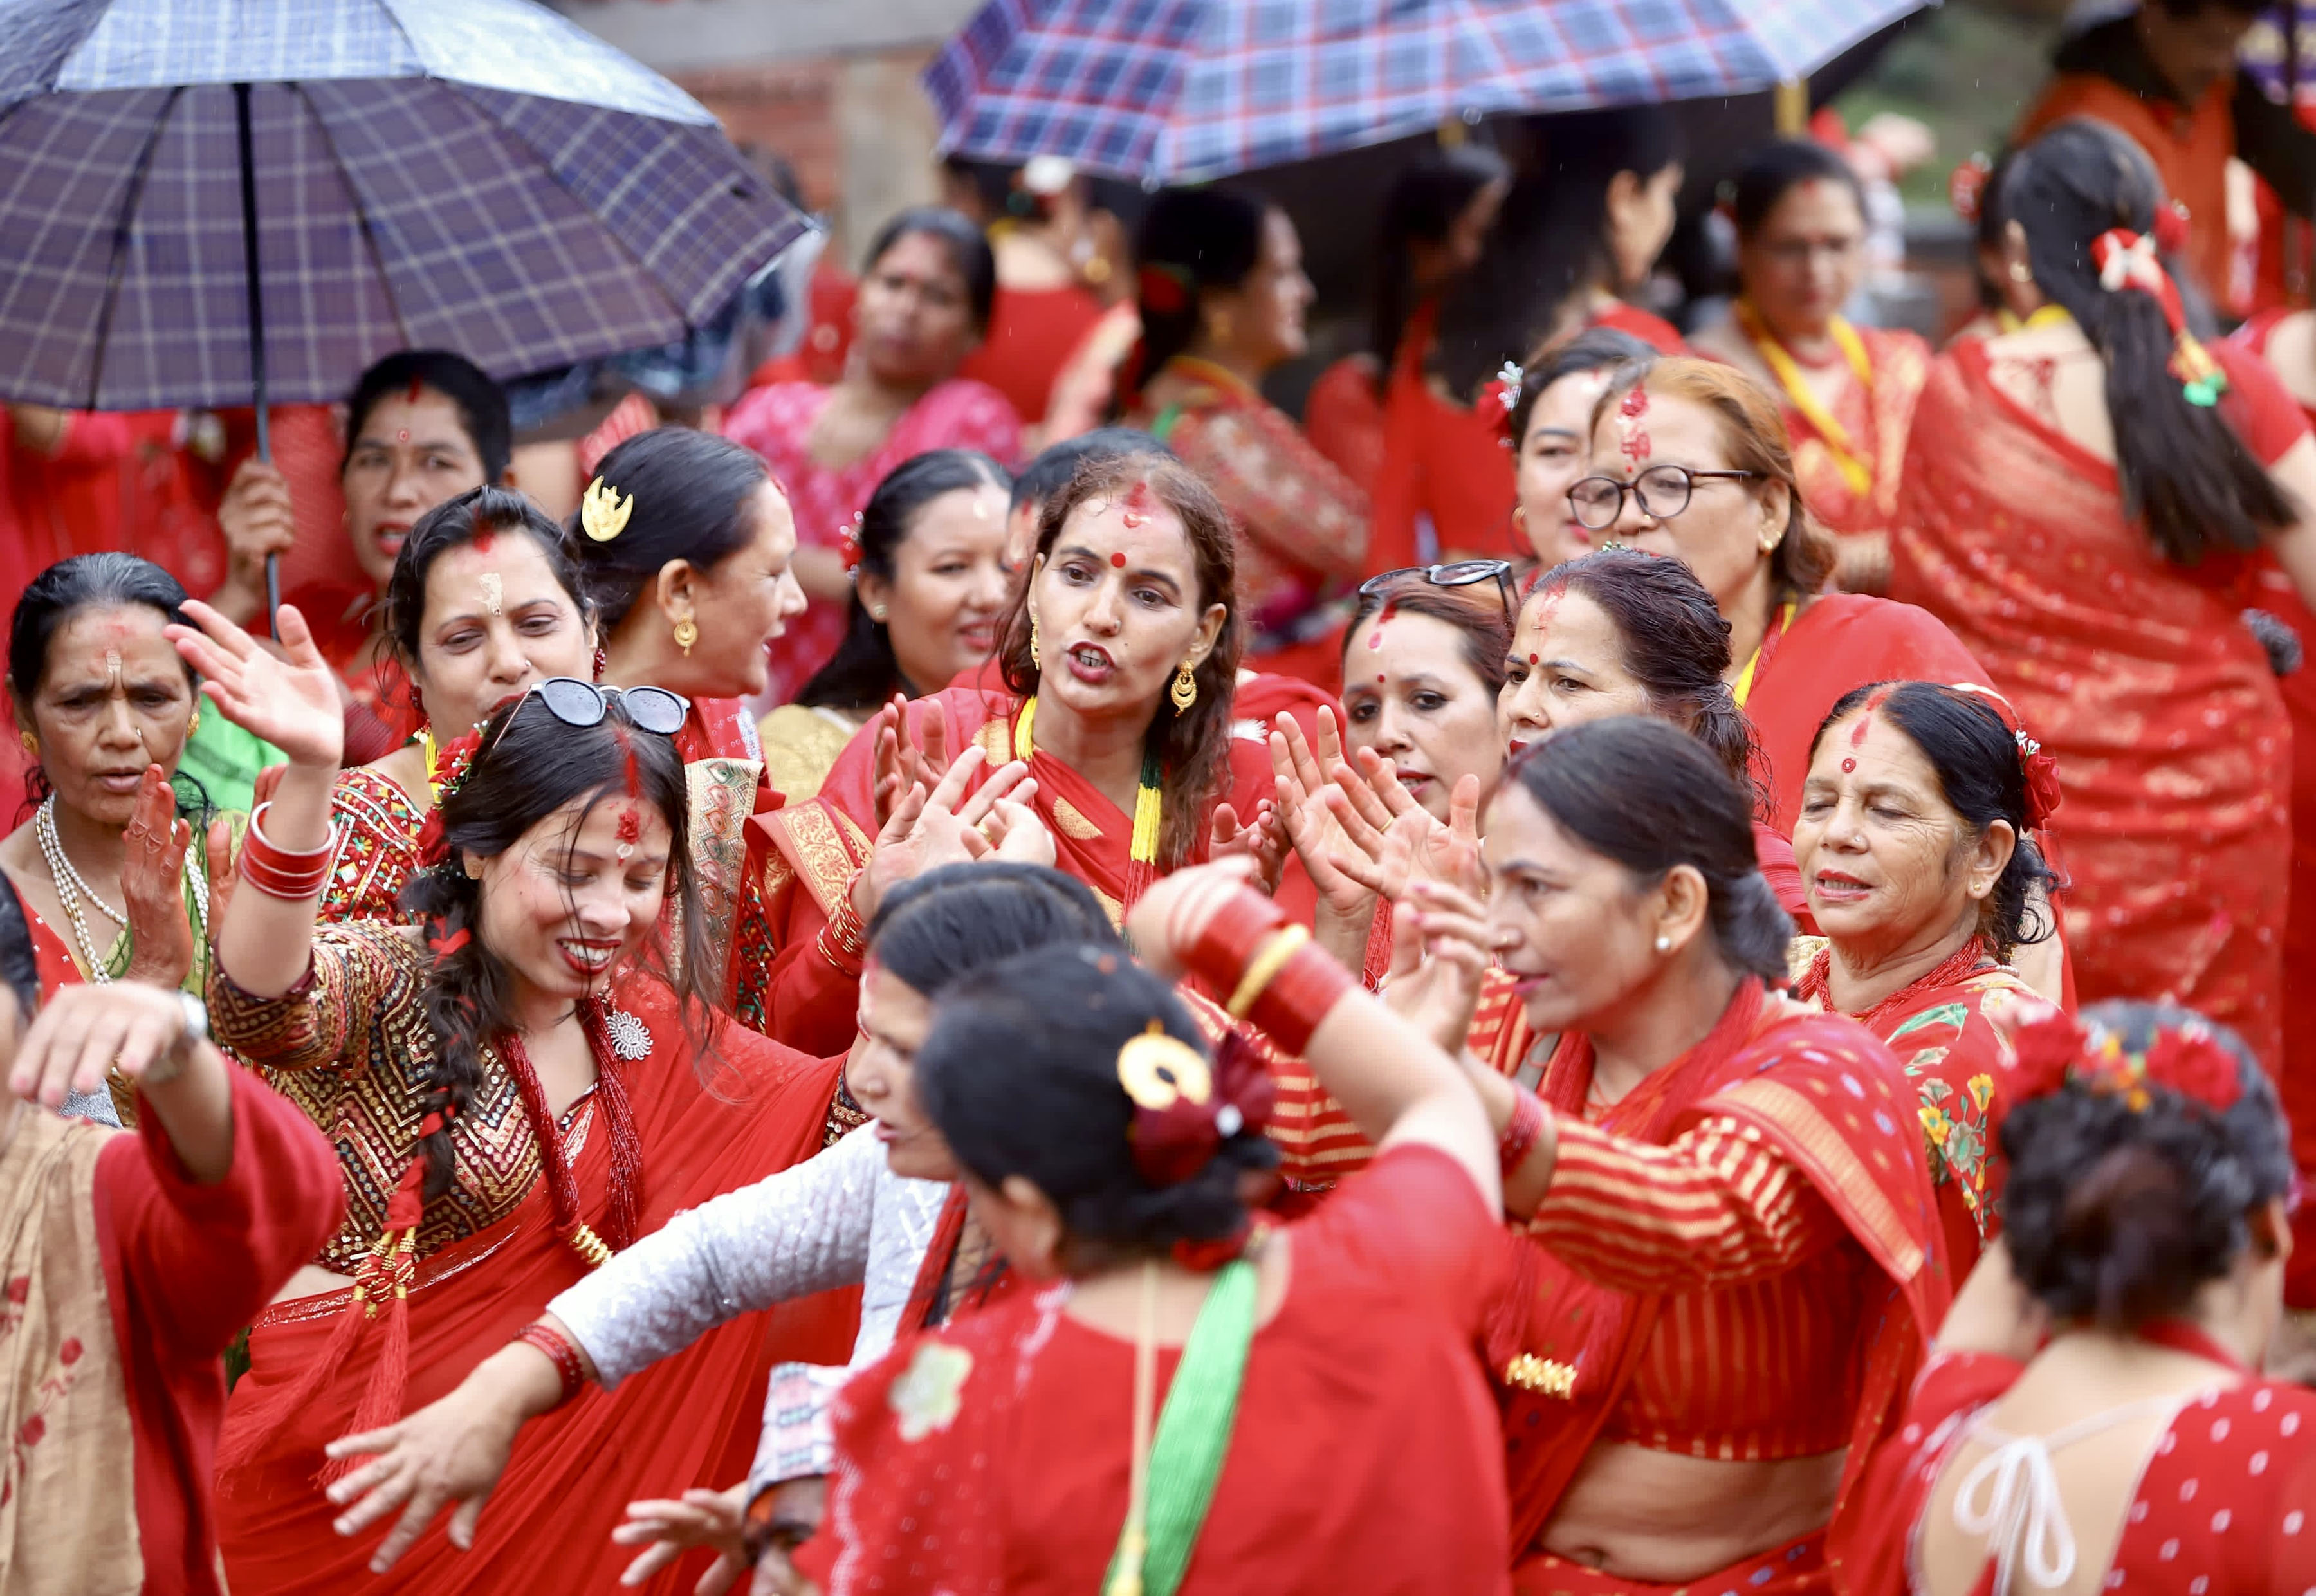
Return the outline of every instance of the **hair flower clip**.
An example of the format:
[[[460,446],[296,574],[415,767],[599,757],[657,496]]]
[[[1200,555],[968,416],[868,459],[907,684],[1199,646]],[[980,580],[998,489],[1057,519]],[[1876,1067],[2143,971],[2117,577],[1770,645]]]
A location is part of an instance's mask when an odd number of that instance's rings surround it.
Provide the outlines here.
[[[428,778],[436,801],[422,826],[419,837],[419,863],[422,868],[431,868],[449,862],[449,851],[442,817],[444,804],[464,787],[481,745],[480,733],[470,733],[437,746]]]
[[[591,483],[583,495],[580,513],[581,528],[591,541],[608,542],[617,538],[627,527],[633,509],[634,496],[631,493],[623,496],[599,475]]]
[[[1947,194],[1950,205],[1956,216],[1965,223],[1974,227],[1980,221],[1986,190],[1991,183],[1993,168],[1991,159],[1981,151],[1959,164],[1950,174],[1947,184]]]
[[[1190,287],[1188,272],[1181,267],[1170,263],[1150,263],[1141,266],[1136,278],[1136,297],[1144,309],[1163,315],[1176,314],[1189,308]]]
[[[1525,377],[1524,369],[1516,361],[1506,360],[1493,379],[1482,388],[1480,411],[1484,416],[1490,405],[1496,406],[1492,418],[1502,441],[1509,446],[1516,442],[1510,432],[1511,416],[1520,400]]]
[[[863,522],[863,513],[856,512],[850,522],[840,531],[840,556],[843,568],[849,575],[857,571],[865,556],[860,531]]]

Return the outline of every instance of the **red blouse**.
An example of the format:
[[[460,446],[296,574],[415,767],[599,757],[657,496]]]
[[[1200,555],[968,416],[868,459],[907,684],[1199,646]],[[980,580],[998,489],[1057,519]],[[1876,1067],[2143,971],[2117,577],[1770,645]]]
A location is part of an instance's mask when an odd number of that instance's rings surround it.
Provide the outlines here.
[[[1276,1315],[1254,1333],[1231,1439],[1213,1501],[1180,1586],[1183,1596],[1258,1590],[1278,1596],[1356,1592],[1509,1592],[1507,1524],[1499,1422],[1474,1351],[1501,1250],[1496,1224],[1461,1169],[1434,1148],[1394,1147],[1305,1218],[1291,1224],[1290,1285]],[[1066,1287],[1015,1296],[899,1347],[845,1388],[836,1419],[839,1461],[822,1533],[797,1555],[797,1566],[831,1596],[941,1592],[958,1596],[1077,1596],[1099,1587],[1127,1512],[1135,1347],[1068,1317]],[[1162,1403],[1180,1352],[1162,1348],[1158,1359]]]

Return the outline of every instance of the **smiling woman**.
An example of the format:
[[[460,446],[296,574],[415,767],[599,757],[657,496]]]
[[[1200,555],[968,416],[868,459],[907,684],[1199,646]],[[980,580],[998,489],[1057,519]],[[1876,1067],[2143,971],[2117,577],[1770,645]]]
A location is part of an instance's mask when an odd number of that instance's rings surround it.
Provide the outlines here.
[[[192,607],[203,629],[171,629],[217,707],[289,753],[292,763],[243,853],[243,882],[223,918],[209,1003],[218,1036],[336,1139],[351,1205],[346,1220],[252,1329],[249,1364],[219,1446],[220,1543],[236,1591],[323,1592],[343,1589],[370,1555],[333,1531],[331,1505],[312,1485],[327,1440],[399,1417],[408,1396],[428,1401],[534,1319],[548,1298],[685,1207],[796,1163],[819,1146],[835,1070],[715,1021],[702,994],[715,967],[688,845],[690,800],[670,695],[565,681],[499,709],[447,779],[408,896],[424,928],[370,923],[315,928],[317,898],[332,854],[330,804],[342,732],[330,673],[293,607],[282,612],[286,658],[277,658],[211,611]],[[568,1535],[569,1514],[610,1521],[640,1488],[719,1484],[746,1466],[740,1428],[749,1386],[774,1357],[842,1352],[742,1323],[605,1401],[566,1408],[520,1449],[492,1520],[463,1556],[432,1537],[412,1555],[429,1589],[486,1592],[545,1578],[562,1588],[597,1588],[620,1556],[608,1543]]]

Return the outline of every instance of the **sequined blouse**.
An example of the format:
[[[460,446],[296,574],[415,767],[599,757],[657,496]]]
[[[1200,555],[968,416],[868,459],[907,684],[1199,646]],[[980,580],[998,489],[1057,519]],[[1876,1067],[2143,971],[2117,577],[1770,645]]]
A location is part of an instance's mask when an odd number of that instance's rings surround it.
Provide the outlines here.
[[[422,1101],[438,1047],[419,1000],[425,958],[414,932],[376,921],[317,927],[307,975],[280,998],[262,999],[241,989],[218,969],[209,979],[209,1009],[212,1035],[299,1108],[334,1142],[349,1203],[345,1218],[313,1262],[348,1275],[384,1228],[387,1203],[417,1148]],[[450,1190],[425,1203],[415,1253],[420,1259],[508,1217],[542,1172],[537,1144],[512,1076],[485,1051],[485,1077],[450,1130],[455,1162]],[[591,1092],[566,1111],[566,1123],[591,1112]]]

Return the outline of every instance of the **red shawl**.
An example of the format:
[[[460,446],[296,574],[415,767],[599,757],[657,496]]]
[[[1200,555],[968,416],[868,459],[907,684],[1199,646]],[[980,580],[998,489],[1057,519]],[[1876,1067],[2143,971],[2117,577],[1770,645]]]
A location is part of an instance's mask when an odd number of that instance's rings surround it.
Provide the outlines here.
[[[2066,800],[2049,826],[2070,878],[2067,910],[2076,979],[2082,1000],[2168,994],[2237,1030],[2273,1072],[2280,1057],[2280,952],[2288,891],[2290,726],[2264,650],[2239,620],[2243,559],[2220,554],[2191,570],[2166,560],[2142,526],[2125,518],[2115,468],[2052,427],[1991,379],[1987,343],[1972,339],[1937,359],[1917,414],[1893,555],[1892,596],[1919,603],[1950,626],[2058,762]],[[2274,461],[2306,431],[2295,407],[2256,357],[2224,343],[2212,348],[2231,381],[2221,410],[2262,459]]]
[[[1936,1206],[1921,1156],[1910,1083],[1888,1050],[1845,1018],[1777,1017],[1758,979],[1746,981],[1711,1034],[1607,1110],[1599,1128],[1639,1142],[1666,1146],[1703,1119],[1726,1115],[1757,1131],[1804,1172],[1857,1240],[1859,1269],[1878,1279],[1888,1312],[1868,1306],[1859,1322],[1875,1328],[1842,1485],[1845,1496],[1918,1361],[1929,1329],[1944,1313],[1949,1293]],[[1575,1392],[1566,1398],[1509,1386],[1501,1389],[1515,1548],[1534,1546],[1639,1366],[1663,1299],[1597,1286],[1537,1245],[1520,1243],[1519,1273],[1491,1323],[1488,1360],[1497,1373],[1522,1351],[1575,1366]],[[1564,1036],[1547,1067],[1541,1094],[1561,1114],[1580,1115],[1591,1083],[1592,1053],[1587,1038]],[[1821,1393],[1795,1392],[1795,1402],[1822,1400]]]
[[[610,1393],[591,1387],[571,1404],[525,1429],[468,1554],[451,1549],[438,1522],[395,1570],[396,1585],[441,1596],[533,1589],[610,1593],[632,1553],[608,1538],[629,1500],[727,1485],[745,1473],[754,1449],[768,1368],[780,1358],[842,1362],[851,1334],[806,1302],[732,1321]],[[645,1157],[639,1229],[648,1233],[684,1208],[788,1167],[818,1151],[841,1060],[805,1059],[728,1026],[717,1041],[723,1065],[707,1085],[662,986],[637,984],[621,1001],[643,1017],[658,1043],[629,1090]],[[364,1569],[381,1532],[347,1540],[330,1528],[334,1511],[316,1483],[324,1443],[347,1432],[380,1347],[367,1336],[309,1409],[293,1418],[254,1464],[221,1476],[219,1541],[236,1596],[291,1592],[332,1596],[370,1583]],[[409,1412],[444,1395],[586,1271],[576,1253],[556,1234],[543,1180],[507,1218],[425,1259],[409,1295]],[[329,1341],[346,1291],[284,1302],[261,1315],[249,1337],[251,1365],[227,1410],[224,1447],[253,1422],[266,1392],[295,1383],[303,1364]],[[563,1135],[583,1212],[599,1224],[608,1196],[609,1140],[592,1101],[583,1101],[565,1119]],[[697,1571],[663,1577],[654,1589],[688,1592]]]

